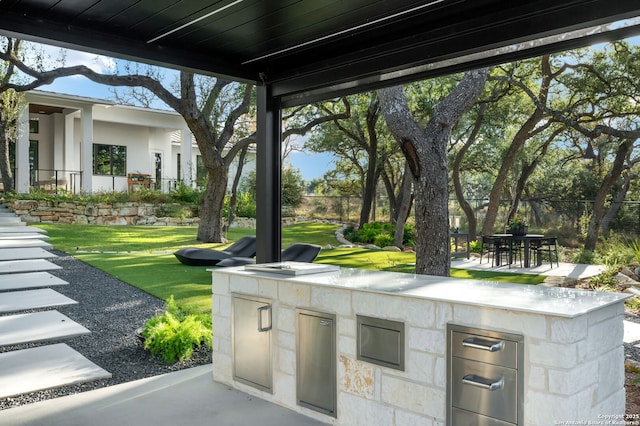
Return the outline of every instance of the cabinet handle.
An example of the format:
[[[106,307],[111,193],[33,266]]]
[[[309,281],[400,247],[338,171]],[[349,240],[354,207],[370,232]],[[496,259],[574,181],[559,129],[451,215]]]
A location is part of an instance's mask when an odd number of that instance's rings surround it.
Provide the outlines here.
[[[266,306],[262,306],[257,309],[258,313],[258,331],[261,332],[265,332],[271,330],[272,326],[271,322],[270,311],[271,305],[264,305]],[[269,320],[269,324],[265,327],[264,325],[263,327],[262,315],[265,310],[269,316],[268,315]]]
[[[503,379],[501,378],[497,381],[481,377],[474,374],[470,374],[463,377],[462,380],[463,384],[474,386],[491,391],[495,391],[503,388]]]
[[[504,346],[504,342],[500,341],[496,342],[483,339],[478,339],[474,337],[470,337],[462,340],[462,346],[467,347],[483,350],[491,352],[496,352],[502,350]]]

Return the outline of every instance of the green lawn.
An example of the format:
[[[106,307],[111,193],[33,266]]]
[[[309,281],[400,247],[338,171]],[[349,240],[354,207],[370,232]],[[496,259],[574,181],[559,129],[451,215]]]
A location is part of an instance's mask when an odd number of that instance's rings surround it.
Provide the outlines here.
[[[178,304],[184,307],[189,306],[204,312],[211,309],[211,274],[206,267],[190,267],[181,264],[171,253],[179,248],[189,246],[222,248],[222,244],[202,244],[196,240],[197,227],[114,226],[47,224],[37,224],[41,228],[47,230],[54,248],[68,253],[87,263],[155,296],[164,300],[173,294]],[[347,268],[372,269],[415,273],[415,254],[356,248],[322,249],[316,262],[336,265]],[[323,246],[337,244],[334,235],[336,225],[308,222],[283,228],[282,246],[286,247],[295,242],[313,243]],[[528,284],[538,284],[544,280],[543,276],[519,274],[510,274],[487,271],[454,270],[450,271],[452,277],[480,279]],[[255,230],[231,228],[227,237],[232,241],[246,235],[255,235]]]

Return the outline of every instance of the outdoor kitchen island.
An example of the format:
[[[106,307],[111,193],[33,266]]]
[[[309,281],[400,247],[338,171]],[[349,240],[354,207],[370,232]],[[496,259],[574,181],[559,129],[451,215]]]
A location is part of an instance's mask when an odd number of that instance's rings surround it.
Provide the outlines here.
[[[625,295],[548,287],[343,268],[314,273],[302,264],[289,263],[213,269],[213,376],[214,380],[330,424],[353,425],[497,425],[624,424],[625,401],[624,380],[623,321]]]

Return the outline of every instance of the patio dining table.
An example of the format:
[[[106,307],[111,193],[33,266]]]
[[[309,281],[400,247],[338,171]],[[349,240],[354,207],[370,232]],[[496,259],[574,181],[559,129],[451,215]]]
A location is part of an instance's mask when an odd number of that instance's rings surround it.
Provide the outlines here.
[[[505,233],[506,234],[495,234],[491,236],[508,240],[509,248],[509,261],[511,264],[512,258],[512,248],[515,242],[523,242],[524,256],[524,267],[529,268],[531,264],[530,253],[531,242],[544,239],[544,235],[540,234],[535,234],[517,235]],[[496,260],[496,264],[499,265],[500,263],[500,257],[498,256]]]

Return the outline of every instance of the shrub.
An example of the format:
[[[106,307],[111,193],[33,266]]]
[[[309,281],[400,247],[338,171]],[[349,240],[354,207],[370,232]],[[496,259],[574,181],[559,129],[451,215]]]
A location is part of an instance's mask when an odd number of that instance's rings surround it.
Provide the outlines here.
[[[590,288],[594,290],[601,291],[617,291],[616,286],[616,276],[620,269],[616,267],[607,267],[607,269],[602,273],[596,276],[590,278],[588,283]]]
[[[180,203],[187,204],[200,205],[202,201],[204,194],[203,190],[192,188],[180,182],[176,187],[170,194],[173,201]]]
[[[388,234],[379,234],[374,240],[374,244],[379,247],[383,247],[390,246],[393,244],[394,238],[392,235]]]
[[[634,242],[627,237],[619,234],[613,234],[606,240],[601,239],[594,254],[594,263],[597,263],[612,266],[632,263],[637,260],[637,252],[634,248]]]
[[[586,264],[592,264],[594,259],[594,255],[592,251],[588,250],[581,250],[581,251],[577,253],[574,257],[572,261],[573,263]]]
[[[374,244],[380,247],[392,245],[395,232],[395,224],[375,222],[364,224],[358,231],[352,226],[347,227],[344,232],[344,236],[348,241],[369,244]],[[409,225],[405,225],[404,229],[403,242],[403,246],[415,246],[415,231],[413,226]]]
[[[153,357],[161,357],[164,362],[169,364],[190,359],[195,348],[205,345],[211,348],[212,342],[212,323],[210,314],[188,313],[178,307],[172,295],[167,299],[165,311],[154,316],[147,321],[142,331],[142,335],[144,339],[144,348],[150,351]]]
[[[481,253],[482,249],[482,241],[478,240],[474,240],[470,242],[470,252],[475,253]]]
[[[236,211],[236,215],[241,217],[256,218],[256,204],[255,200],[250,193],[239,193],[237,199]]]

